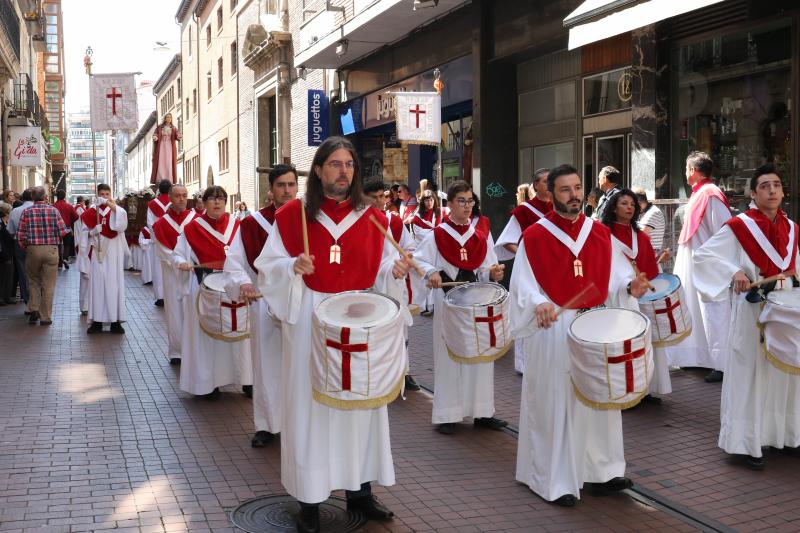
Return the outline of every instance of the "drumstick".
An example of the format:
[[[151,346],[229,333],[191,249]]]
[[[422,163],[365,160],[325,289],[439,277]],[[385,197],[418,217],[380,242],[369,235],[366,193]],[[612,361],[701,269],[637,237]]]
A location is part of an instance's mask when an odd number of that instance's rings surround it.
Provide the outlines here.
[[[382,226],[372,214],[370,214],[369,219],[393,245],[397,250],[401,256],[405,258],[420,276],[424,276],[425,274],[423,270],[416,264],[411,257],[394,239],[390,232]]]
[[[452,281],[450,282],[444,282],[440,285],[443,287],[449,287],[458,286],[470,283],[471,282],[465,281]]]
[[[590,284],[585,287],[556,311],[556,317],[566,310],[570,309],[585,297],[591,293],[596,291],[596,287],[594,283],[590,281]]]
[[[764,279],[750,284],[750,289],[756,288],[769,283],[783,279],[785,279],[788,277],[796,276],[796,273],[793,271],[788,271],[783,273],[768,277]]]
[[[664,249],[659,255],[657,258],[656,263],[659,264],[664,260],[669,252],[669,249]]]
[[[307,227],[306,214],[304,202],[301,198],[301,221],[304,252],[305,255],[310,256],[309,248],[308,233]]]

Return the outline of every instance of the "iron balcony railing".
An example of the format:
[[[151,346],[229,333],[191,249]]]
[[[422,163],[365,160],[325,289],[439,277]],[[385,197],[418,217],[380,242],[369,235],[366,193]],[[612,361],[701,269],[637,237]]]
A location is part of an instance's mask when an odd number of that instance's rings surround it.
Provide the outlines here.
[[[20,58],[20,21],[18,17],[12,0],[0,0],[0,23],[5,31],[7,37],[18,61]]]
[[[37,92],[33,88],[32,81],[27,73],[21,73],[18,81],[14,83],[14,110],[21,113],[30,118],[36,119],[41,112],[41,108]]]

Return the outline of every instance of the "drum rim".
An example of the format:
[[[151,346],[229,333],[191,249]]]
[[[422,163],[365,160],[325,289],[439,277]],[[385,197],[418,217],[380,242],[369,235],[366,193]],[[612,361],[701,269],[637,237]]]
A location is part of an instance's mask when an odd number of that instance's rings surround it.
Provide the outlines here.
[[[218,275],[222,276],[224,279],[224,272],[220,271],[214,271],[208,273],[204,275],[200,283],[200,286],[212,291],[225,293],[226,292],[224,288],[224,282],[223,285],[223,289],[219,290],[209,286],[205,283],[207,278],[211,276]]]
[[[629,339],[635,339],[645,335],[650,324],[650,319],[640,311],[621,307],[606,307],[604,308],[592,309],[583,313],[575,318],[569,326],[568,331],[569,336],[575,340],[582,343],[596,345],[601,345],[621,342],[625,341],[616,341],[602,342],[587,340],[576,336],[573,331],[573,326],[577,319],[596,312],[611,310],[617,310],[626,311],[637,314],[644,319],[645,325],[642,331],[635,335],[629,336]]]
[[[328,295],[322,300],[317,305],[314,309],[314,318],[321,321],[321,320],[317,315],[317,309],[324,304],[323,303],[332,298],[347,294],[361,294],[366,293],[375,294],[384,297],[392,302],[395,306],[397,312],[391,316],[386,318],[375,324],[370,326],[357,326],[361,328],[369,329],[385,325],[395,318],[401,311],[401,305],[399,301],[391,296],[379,291],[368,289],[363,290],[356,290],[344,291]]]
[[[798,291],[798,294],[800,294],[800,288],[794,288],[787,290],[771,291],[767,294],[766,299],[767,303],[784,308],[789,309],[796,310],[800,309],[800,307],[791,306],[784,303],[778,302],[772,297],[775,293],[780,292],[789,292]]]
[[[655,302],[660,300],[679,291],[682,287],[682,281],[679,276],[671,273],[660,272],[658,276],[668,276],[677,280],[678,284],[676,288],[670,292],[661,297],[657,298],[647,298],[651,294],[646,294],[639,298],[638,301],[648,303]]]
[[[447,306],[451,307],[467,309],[473,309],[477,307],[482,307],[490,305],[501,305],[509,298],[509,292],[502,284],[492,281],[475,281],[477,282],[472,282],[452,288],[444,297],[444,302]],[[503,292],[498,300],[489,303],[466,305],[461,305],[450,302],[448,298],[455,291],[460,291],[477,284],[484,285],[493,285],[501,288]]]

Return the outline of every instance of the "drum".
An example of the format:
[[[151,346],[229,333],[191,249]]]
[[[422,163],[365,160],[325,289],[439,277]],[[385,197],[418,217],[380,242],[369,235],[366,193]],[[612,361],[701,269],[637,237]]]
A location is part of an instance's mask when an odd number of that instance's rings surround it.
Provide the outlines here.
[[[639,299],[640,311],[645,314],[651,322],[652,340],[653,346],[658,347],[670,346],[678,343],[691,334],[692,328],[691,317],[688,307],[684,304],[685,298],[680,278],[672,274],[661,273],[650,283],[656,288],[655,292],[649,291]]]
[[[508,301],[508,293],[502,285],[492,282],[476,282],[462,285],[449,290],[445,296],[442,328],[444,341],[451,359],[462,364],[474,364],[491,362],[503,356],[510,348],[513,340],[510,336]]]
[[[249,318],[249,306],[244,302],[233,301],[228,298],[224,285],[225,278],[222,272],[209,273],[204,277],[200,286],[196,302],[198,316],[201,330],[207,335],[215,339],[230,342],[236,342],[249,338],[250,323]]]
[[[403,384],[406,368],[406,353],[404,339],[404,321],[399,302],[381,293],[367,290],[343,292],[329,296],[318,305],[313,315],[311,369],[313,396],[316,401],[337,409],[373,409],[389,404],[399,395]]]
[[[581,402],[594,409],[625,409],[635,406],[646,395],[653,372],[652,345],[649,319],[640,312],[619,308],[602,308],[588,311],[576,316],[569,328],[568,341],[570,349],[571,377],[575,393]]]
[[[773,291],[769,293],[758,321],[763,329],[763,348],[765,356],[772,365],[786,373],[795,374],[800,374],[800,289],[787,289]]]

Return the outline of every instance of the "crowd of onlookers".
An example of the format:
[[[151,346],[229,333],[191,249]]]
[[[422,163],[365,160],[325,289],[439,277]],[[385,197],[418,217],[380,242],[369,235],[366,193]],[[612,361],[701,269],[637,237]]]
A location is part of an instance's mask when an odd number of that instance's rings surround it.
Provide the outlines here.
[[[32,187],[19,194],[11,190],[4,190],[0,202],[0,306],[12,305],[23,302],[31,324],[51,325],[52,298],[58,269],[68,269],[75,255],[75,245],[72,235],[72,227],[79,217],[75,207],[66,201],[64,191],[56,191],[56,202],[50,203],[45,187]]]

